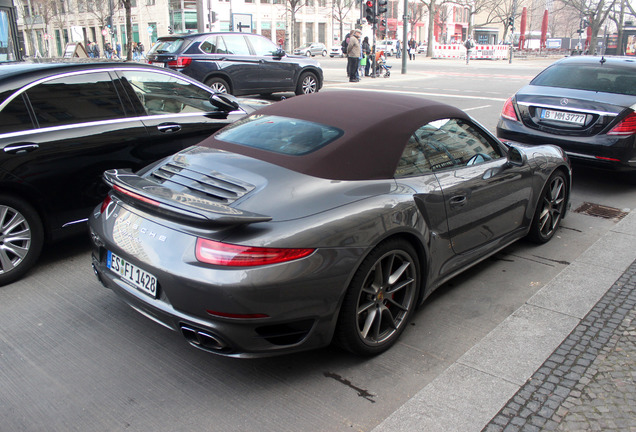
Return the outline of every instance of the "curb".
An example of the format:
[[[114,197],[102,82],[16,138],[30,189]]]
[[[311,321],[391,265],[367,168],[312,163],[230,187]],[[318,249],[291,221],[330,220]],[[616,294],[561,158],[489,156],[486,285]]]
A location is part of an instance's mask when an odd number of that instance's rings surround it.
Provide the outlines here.
[[[592,316],[591,310],[604,302],[604,296],[622,281],[616,282],[636,260],[636,212],[630,214],[606,233],[565,269],[446,370],[376,427],[373,432],[429,431],[460,432],[482,431],[510,402],[528,408],[511,399],[527,390],[526,401],[534,392],[532,379],[538,371],[552,355],[563,355],[555,352],[571,334],[578,335],[575,330],[587,316]],[[545,400],[551,412],[543,411],[545,419],[551,418],[558,407],[556,401]],[[564,400],[571,392],[563,386],[557,395]],[[512,428],[514,416],[508,412],[509,430],[520,430],[519,426]],[[572,375],[567,383],[574,387],[578,381]],[[613,333],[603,330],[606,336],[610,337]],[[499,418],[497,426],[505,421]],[[578,370],[579,376],[585,371]]]

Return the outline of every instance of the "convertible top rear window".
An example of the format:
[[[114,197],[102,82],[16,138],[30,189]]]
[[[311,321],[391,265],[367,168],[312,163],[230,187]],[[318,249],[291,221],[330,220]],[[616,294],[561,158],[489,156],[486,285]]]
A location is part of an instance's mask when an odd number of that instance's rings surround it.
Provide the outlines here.
[[[548,68],[534,79],[530,85],[575,89],[590,91],[611,93],[629,95],[636,95],[636,68],[613,67],[613,66],[601,63],[592,65],[570,64],[558,64]]]
[[[308,121],[279,116],[253,115],[234,123],[221,131],[214,137],[218,140],[264,150],[276,153],[294,156],[307,154],[318,150],[341,136],[344,132],[337,128]]]

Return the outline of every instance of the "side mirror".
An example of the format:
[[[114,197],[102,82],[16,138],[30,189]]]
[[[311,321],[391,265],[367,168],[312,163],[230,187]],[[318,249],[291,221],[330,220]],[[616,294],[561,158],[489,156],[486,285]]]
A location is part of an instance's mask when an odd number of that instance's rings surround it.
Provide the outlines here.
[[[527,155],[522,151],[518,148],[514,146],[509,146],[507,157],[509,167],[510,166],[523,166],[527,161]]]
[[[286,55],[286,52],[281,48],[280,48],[273,52],[273,57],[278,58],[280,59]]]
[[[239,109],[239,103],[231,96],[226,94],[220,93],[214,93],[209,100],[211,104],[220,110],[228,113],[235,110]]]

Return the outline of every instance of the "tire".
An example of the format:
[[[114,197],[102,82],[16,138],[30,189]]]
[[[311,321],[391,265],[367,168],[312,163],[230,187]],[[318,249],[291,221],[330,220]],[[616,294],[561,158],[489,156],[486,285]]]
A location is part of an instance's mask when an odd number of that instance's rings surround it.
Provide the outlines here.
[[[224,79],[218,77],[214,77],[205,81],[205,84],[210,87],[214,90],[219,93],[226,93],[231,94],[230,88],[228,84]]]
[[[297,95],[310,94],[318,92],[318,80],[315,74],[311,72],[306,72],[300,75],[295,93]]]
[[[347,291],[339,314],[334,341],[343,348],[355,354],[364,356],[377,355],[389,349],[398,339],[406,327],[415,308],[418,296],[420,273],[418,257],[413,247],[406,241],[396,239],[383,242],[367,256],[356,272]]]
[[[325,50],[322,52],[322,56],[325,57],[327,56],[327,51]]]
[[[311,57],[311,52],[309,51],[308,50],[305,54],[306,57]]]
[[[0,286],[16,281],[34,266],[41,252],[44,241],[44,233],[42,223],[39,216],[33,207],[24,201],[5,195],[0,195]]]
[[[562,172],[558,171],[551,175],[543,189],[540,196],[528,236],[530,240],[536,243],[541,244],[548,242],[554,235],[560,224],[563,215],[568,194],[566,177]]]

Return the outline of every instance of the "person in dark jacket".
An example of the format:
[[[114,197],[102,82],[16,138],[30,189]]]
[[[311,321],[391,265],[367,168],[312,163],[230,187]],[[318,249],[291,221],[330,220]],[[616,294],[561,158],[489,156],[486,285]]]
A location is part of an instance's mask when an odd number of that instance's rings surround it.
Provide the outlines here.
[[[366,58],[366,63],[364,67],[364,75],[369,77],[369,73],[371,60],[370,56],[371,52],[371,48],[370,46],[368,37],[365,37],[362,43],[362,53]]]

